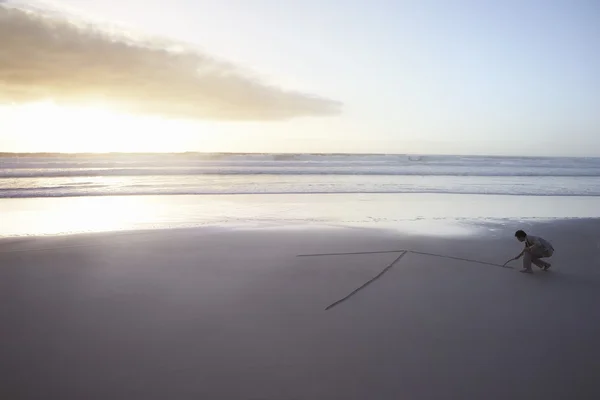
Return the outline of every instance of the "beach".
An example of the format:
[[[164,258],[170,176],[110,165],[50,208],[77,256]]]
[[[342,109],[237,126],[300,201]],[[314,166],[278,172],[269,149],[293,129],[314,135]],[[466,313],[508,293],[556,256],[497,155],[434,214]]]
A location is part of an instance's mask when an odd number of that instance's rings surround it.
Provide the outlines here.
[[[0,0],[0,400],[600,400],[600,113],[600,3],[591,1],[551,3],[473,2],[461,6],[449,1],[295,2],[255,1],[42,1]]]
[[[596,219],[545,219],[459,222],[461,233],[441,229],[450,225],[430,218],[426,229],[410,230],[410,220],[387,225],[274,224],[255,226],[131,230],[28,237],[10,236],[0,241],[0,281],[2,297],[2,399],[165,399],[429,399],[446,398],[527,399],[599,398],[600,388],[594,377],[600,366],[598,305],[600,301],[600,222]],[[551,271],[521,275],[519,261],[500,266],[522,249],[512,235],[518,227],[551,240],[556,250]]]
[[[88,155],[3,158],[0,185],[0,294],[2,399],[142,399],[279,400],[484,398],[489,399],[594,399],[600,396],[594,373],[600,368],[598,305],[600,301],[600,224],[598,159],[586,159],[376,155],[189,155]],[[550,271],[521,274],[519,260],[503,265],[523,249],[513,234],[518,228],[551,241],[555,248]]]

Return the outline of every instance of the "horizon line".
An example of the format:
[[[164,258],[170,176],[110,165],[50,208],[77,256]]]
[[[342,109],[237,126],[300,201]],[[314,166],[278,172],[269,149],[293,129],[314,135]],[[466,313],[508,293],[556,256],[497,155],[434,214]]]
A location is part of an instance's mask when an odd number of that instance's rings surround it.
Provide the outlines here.
[[[535,158],[539,159],[560,158],[600,158],[600,155],[594,156],[551,156],[517,155],[466,154],[432,153],[363,153],[341,152],[212,152],[192,151],[170,152],[120,152],[116,151],[114,152],[0,152],[0,157],[9,157],[32,156],[36,157],[45,156],[145,156],[152,155],[161,156],[170,155],[179,156],[192,155],[215,156],[232,156],[255,155],[271,155],[292,156],[296,155],[321,156],[405,156],[414,157],[437,156],[460,157],[515,158]]]

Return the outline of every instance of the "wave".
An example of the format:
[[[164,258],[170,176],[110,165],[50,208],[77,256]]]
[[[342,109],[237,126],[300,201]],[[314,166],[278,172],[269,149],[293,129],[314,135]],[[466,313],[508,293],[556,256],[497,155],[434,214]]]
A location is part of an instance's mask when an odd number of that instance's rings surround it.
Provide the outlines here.
[[[524,191],[514,192],[498,190],[479,191],[475,190],[457,190],[431,189],[427,190],[418,189],[414,190],[396,190],[364,191],[358,190],[340,191],[231,191],[173,190],[169,191],[147,190],[136,190],[112,192],[60,192],[54,191],[42,192],[38,191],[10,193],[0,191],[0,198],[45,198],[78,197],[129,196],[186,195],[221,196],[228,195],[301,195],[318,194],[322,195],[351,194],[437,194],[460,195],[486,195],[509,196],[554,197],[600,197],[600,191],[588,193],[584,192],[549,192],[543,193],[531,191]]]
[[[496,167],[478,168],[466,167],[448,168],[425,168],[369,167],[339,167],[331,166],[327,168],[306,166],[302,167],[281,167],[277,168],[253,167],[245,167],[240,168],[232,167],[167,168],[116,168],[68,169],[0,169],[0,178],[89,177],[116,176],[183,176],[206,175],[373,175],[396,176],[447,176],[512,177],[600,177],[600,169],[566,168],[532,168],[504,169]]]
[[[554,176],[560,177],[600,176],[600,158],[561,158],[515,157],[380,155],[250,154],[191,154],[110,155],[92,155],[0,157],[0,178],[112,176],[221,175],[353,175],[462,176]]]

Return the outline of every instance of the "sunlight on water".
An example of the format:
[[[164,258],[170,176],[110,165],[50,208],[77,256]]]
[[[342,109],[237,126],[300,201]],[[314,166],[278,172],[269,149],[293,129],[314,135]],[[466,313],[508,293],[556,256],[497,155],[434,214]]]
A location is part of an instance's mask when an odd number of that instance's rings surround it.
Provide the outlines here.
[[[129,229],[139,225],[140,221],[151,220],[155,210],[143,199],[133,197],[93,198],[83,200],[78,198],[48,199],[50,202],[41,203],[36,199],[24,199],[15,201],[5,201],[2,205],[3,230],[0,235],[8,233],[12,235],[42,235],[64,233],[73,233],[115,231]]]
[[[342,194],[312,195],[161,196],[135,196],[15,199],[0,199],[0,236],[45,235],[164,228],[203,227],[230,228],[302,228],[308,226],[370,228],[442,235],[460,235],[473,233],[481,228],[476,222],[486,221],[501,225],[511,220],[600,217],[600,210],[595,197],[544,197],[473,195],[403,194],[374,194],[352,195]]]

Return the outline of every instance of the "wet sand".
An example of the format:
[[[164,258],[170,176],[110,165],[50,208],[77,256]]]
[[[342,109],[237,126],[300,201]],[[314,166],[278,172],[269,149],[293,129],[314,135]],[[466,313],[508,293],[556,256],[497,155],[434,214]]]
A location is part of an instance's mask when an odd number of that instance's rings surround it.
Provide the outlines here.
[[[449,237],[416,236],[371,229],[219,230],[199,229],[0,240],[1,398],[12,399],[381,399],[437,399],[441,398],[530,399],[599,398],[600,338],[600,223],[597,219],[528,224],[524,229],[551,240],[556,249],[551,272],[520,275],[517,261],[504,268],[499,266],[522,249],[512,236],[517,225],[508,225],[488,235]],[[297,257],[301,255],[348,252],[366,254]],[[326,307],[358,290],[350,297],[326,311]],[[424,255],[418,251],[454,257]]]

